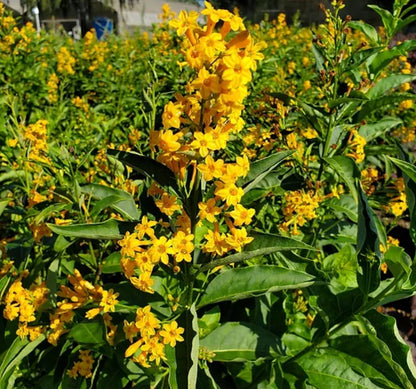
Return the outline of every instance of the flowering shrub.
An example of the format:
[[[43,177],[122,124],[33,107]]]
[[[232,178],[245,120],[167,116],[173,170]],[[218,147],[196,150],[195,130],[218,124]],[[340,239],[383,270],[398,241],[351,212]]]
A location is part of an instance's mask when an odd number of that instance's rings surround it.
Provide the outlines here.
[[[385,25],[379,30],[363,22],[340,18],[343,0],[333,0],[330,10],[323,7],[326,23],[311,29],[287,25],[285,15],[250,26],[236,13],[214,8],[206,1],[203,11],[172,13],[166,5],[152,33],[99,41],[92,30],[79,42],[44,32],[38,34],[30,24],[20,28],[0,7],[0,83],[4,91],[0,106],[0,240],[0,295],[1,301],[0,388],[125,388],[129,387],[190,388],[310,387],[321,388],[352,386],[410,388],[416,384],[415,368],[409,357],[410,349],[399,336],[394,319],[381,313],[384,306],[415,293],[414,253],[395,232],[400,225],[408,225],[406,232],[415,243],[414,94],[411,87],[415,77],[407,53],[416,48],[416,41],[394,42],[396,33],[413,20],[405,0],[395,0],[392,13],[372,5]]]

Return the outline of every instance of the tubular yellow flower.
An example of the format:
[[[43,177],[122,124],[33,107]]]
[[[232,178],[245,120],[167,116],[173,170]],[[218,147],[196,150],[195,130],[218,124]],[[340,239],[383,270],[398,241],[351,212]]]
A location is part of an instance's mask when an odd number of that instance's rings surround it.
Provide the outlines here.
[[[163,324],[163,330],[160,331],[160,335],[163,339],[163,344],[167,344],[169,343],[171,347],[175,346],[177,341],[180,342],[184,341],[183,337],[180,335],[184,332],[184,328],[178,327],[178,323],[176,321],[172,321],[171,324]]]
[[[224,183],[220,181],[215,182],[216,187],[215,194],[216,195],[226,202],[227,206],[235,205],[239,203],[244,193],[244,189],[237,187],[233,182]]]
[[[206,157],[209,153],[210,151],[215,150],[216,146],[213,140],[212,135],[213,134],[209,133],[195,132],[194,136],[195,140],[189,146],[199,153],[201,157]]]
[[[180,118],[182,114],[182,108],[180,104],[175,104],[171,102],[169,102],[165,107],[162,115],[162,119],[163,125],[165,129],[174,128],[179,128],[180,126]],[[170,134],[172,134],[171,131]]]

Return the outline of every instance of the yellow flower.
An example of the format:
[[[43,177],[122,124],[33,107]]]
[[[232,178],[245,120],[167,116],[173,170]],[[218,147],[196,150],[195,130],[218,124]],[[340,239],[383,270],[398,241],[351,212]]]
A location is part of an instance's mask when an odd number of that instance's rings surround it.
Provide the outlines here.
[[[152,294],[155,292],[152,288],[153,284],[154,284],[154,280],[150,278],[151,276],[151,272],[142,272],[139,277],[132,277],[129,279],[133,286],[142,291],[148,293]]]
[[[252,78],[250,69],[251,67],[251,59],[246,57],[241,57],[237,52],[233,51],[230,55],[225,56],[223,59],[223,63],[226,68],[222,75],[222,79],[226,81],[230,82],[231,86],[236,87],[247,84]]]
[[[110,291],[104,290],[103,290],[102,294],[102,298],[99,304],[103,309],[104,313],[109,311],[114,312],[115,310],[115,306],[118,302],[117,298],[119,295],[119,293],[114,293],[113,289],[108,290]]]
[[[210,230],[204,236],[206,242],[203,246],[203,251],[206,252],[216,254],[220,256],[227,252],[229,250],[229,246],[226,242],[226,238],[225,234],[221,234],[218,229],[218,225],[216,222],[214,229],[214,231]]]
[[[240,229],[232,229],[231,234],[227,235],[225,240],[228,245],[235,250],[239,252],[241,252],[243,246],[253,241],[254,239],[253,237],[249,237],[245,228],[244,227]]]
[[[155,221],[148,220],[147,216],[143,216],[141,222],[134,228],[137,233],[138,238],[141,239],[146,235],[151,238],[154,238],[154,232],[153,227],[158,223]]]
[[[199,16],[197,12],[195,11],[190,11],[188,15],[188,12],[183,10],[179,12],[178,18],[174,19],[169,22],[169,26],[175,29],[176,29],[178,36],[181,36],[185,34],[188,30],[192,30],[198,27],[197,20]]]
[[[239,203],[244,193],[243,189],[238,187],[232,182],[227,183],[219,182],[215,182],[216,187],[215,191],[215,195],[216,195],[226,202],[227,206],[235,205]]]
[[[194,248],[193,240],[195,235],[191,234],[186,234],[182,231],[178,231],[172,240],[172,246],[174,253],[175,261],[179,263],[182,261],[191,262],[192,258],[190,254],[193,252]]]
[[[205,164],[198,164],[197,169],[203,174],[203,178],[207,181],[211,181],[214,178],[220,178],[223,174],[224,161],[221,159],[215,160],[209,155],[207,155],[205,159]]]
[[[163,193],[162,198],[158,200],[155,201],[156,206],[164,213],[169,216],[173,215],[175,211],[177,211],[181,210],[181,206],[177,203],[177,196],[173,195],[169,195],[168,193]]]
[[[177,130],[180,126],[180,118],[182,114],[182,108],[180,104],[175,104],[171,102],[170,102],[164,107],[164,111],[162,115],[162,119],[163,125],[165,129],[173,128],[177,128]]]
[[[203,99],[208,99],[211,94],[215,94],[220,92],[220,81],[218,75],[209,73],[209,71],[203,68],[198,71],[198,77],[192,82],[192,86],[199,90]]]
[[[164,345],[169,343],[171,347],[175,346],[177,341],[180,342],[184,341],[184,338],[180,335],[184,332],[184,328],[178,327],[178,323],[174,321],[173,320],[171,324],[163,324],[163,330],[160,331],[160,336],[162,336]]]
[[[233,211],[232,210],[229,214],[234,220],[234,225],[239,226],[243,225],[244,224],[249,225],[255,213],[255,209],[247,209],[243,206],[240,204],[236,204]]]
[[[13,148],[18,144],[18,138],[13,138],[15,139],[8,139],[8,145]]]
[[[190,145],[191,147],[199,153],[201,157],[206,157],[209,153],[210,151],[215,150],[216,146],[213,140],[212,135],[211,133],[203,133],[198,131],[194,133],[194,140]]]
[[[150,248],[151,254],[151,255],[154,259],[163,263],[166,265],[169,263],[169,254],[173,254],[174,252],[172,248],[172,241],[167,239],[164,235],[158,239],[157,238],[152,240],[152,247]]]
[[[199,216],[200,220],[208,219],[207,220],[212,223],[213,223],[217,220],[215,216],[219,215],[221,212],[221,208],[217,206],[216,205],[216,201],[214,198],[210,198],[207,202],[199,202],[198,206],[200,211],[199,212]]]

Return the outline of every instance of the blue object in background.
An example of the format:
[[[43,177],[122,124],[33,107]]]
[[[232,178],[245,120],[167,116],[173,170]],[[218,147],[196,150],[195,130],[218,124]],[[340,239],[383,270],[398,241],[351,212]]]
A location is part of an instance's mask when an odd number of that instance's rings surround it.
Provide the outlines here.
[[[101,39],[112,32],[113,30],[113,22],[111,19],[104,17],[98,17],[94,19],[93,20],[92,25],[96,32],[97,38],[97,39]]]

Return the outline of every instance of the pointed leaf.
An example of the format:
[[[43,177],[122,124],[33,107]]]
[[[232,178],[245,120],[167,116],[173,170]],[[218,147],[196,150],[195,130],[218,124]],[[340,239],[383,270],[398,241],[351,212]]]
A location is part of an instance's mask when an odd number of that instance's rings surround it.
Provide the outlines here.
[[[253,241],[245,247],[245,251],[227,256],[217,260],[212,261],[199,269],[200,272],[215,268],[215,267],[245,261],[252,258],[266,255],[280,251],[297,250],[315,250],[314,248],[298,240],[273,234],[268,234],[257,232],[251,232],[250,236],[254,237]]]
[[[377,31],[373,26],[362,21],[352,21],[348,23],[348,26],[352,28],[360,31],[364,33],[370,41],[371,43],[375,45],[379,43],[379,37]]]
[[[101,209],[104,209],[106,207],[111,207],[122,214],[125,217],[132,220],[137,220],[141,217],[133,198],[130,194],[122,190],[114,188],[109,187],[104,185],[93,184],[89,184],[81,187],[81,193],[88,194],[94,198],[105,202],[102,204]],[[107,200],[111,198],[111,201]],[[100,212],[98,210],[97,214]]]
[[[8,350],[1,354],[0,359],[1,364],[0,367],[0,383],[5,385],[6,381],[6,377],[9,377],[22,360],[38,347],[39,344],[44,341],[46,337],[43,334],[33,341],[29,341],[28,339],[24,339],[16,338]],[[8,388],[8,385],[3,387]]]
[[[323,158],[329,165],[342,179],[343,183],[345,183],[350,191],[350,192],[353,197],[355,202],[358,202],[358,196],[355,182],[357,178],[361,176],[358,168],[355,162],[351,158],[344,156],[337,156],[330,158]]]
[[[380,274],[379,270],[381,254],[380,249],[380,243],[386,246],[386,238],[383,234],[383,228],[379,220],[370,207],[367,197],[359,185],[357,179],[357,186],[359,187],[358,220],[357,245],[359,266],[362,270],[357,273],[357,278],[359,286],[365,296],[378,287],[380,282]]]
[[[47,223],[47,225],[51,230],[57,234],[70,237],[93,239],[109,239],[107,240],[121,239],[127,231],[133,231],[135,226],[137,225],[137,222],[127,222],[114,219],[110,219],[101,223],[70,225],[63,226]]]
[[[80,344],[97,345],[106,344],[106,331],[104,323],[101,316],[96,319],[86,322],[79,323],[73,326],[68,335],[71,338],[75,341]]]
[[[166,188],[170,188],[179,194],[179,189],[175,175],[169,168],[153,159],[134,152],[130,152],[108,149],[107,153],[115,156],[118,160],[131,167],[138,172],[147,176],[156,181],[157,183]]]
[[[386,116],[380,120],[375,123],[367,124],[363,125],[359,128],[358,132],[360,136],[364,137],[368,144],[372,140],[382,135],[387,131],[392,129],[395,127],[403,124],[403,122],[400,118],[390,117]]]
[[[332,389],[336,388],[349,389],[380,389],[379,385],[372,382],[370,378],[366,377],[364,373],[367,370],[364,363],[359,364],[359,360],[354,362],[354,367],[350,366],[349,360],[345,358],[343,353],[329,348],[324,348],[306,354],[299,359],[298,363],[304,370],[308,377],[308,382],[315,387],[321,389]]]
[[[198,304],[198,308],[207,305],[222,301],[232,301],[246,298],[257,295],[280,290],[302,288],[311,285],[316,281],[315,277],[309,274],[272,265],[258,265],[241,268],[237,268],[224,271],[215,277],[207,286]]]
[[[386,77],[381,79],[376,83],[374,87],[371,88],[367,94],[367,96],[373,99],[380,96],[384,94],[390,90],[398,87],[404,83],[409,83],[416,79],[416,76],[411,74],[391,74]]]
[[[243,182],[244,190],[247,193],[251,188],[255,188],[258,183],[272,170],[277,166],[285,159],[294,153],[293,149],[276,153],[271,155],[265,158],[258,160],[254,162],[250,165],[250,169],[246,177]]]
[[[195,304],[193,304],[190,309],[185,311],[178,319],[178,325],[185,329],[183,336],[185,341],[181,342],[178,342],[175,347],[176,353],[176,381],[179,388],[195,388],[196,384],[198,367],[199,339],[198,320],[195,308]]]
[[[416,386],[416,369],[412,357],[410,348],[403,340],[398,330],[395,319],[393,317],[384,315],[374,310],[372,310],[363,315],[369,320],[376,331],[377,337],[383,341],[388,347],[395,362],[397,362],[403,369],[407,378],[411,382],[413,386]]]
[[[382,384],[386,387],[399,389],[403,388],[411,389],[412,387],[403,370],[397,363],[393,361],[390,351],[387,345],[373,334],[369,333],[364,335],[345,335],[337,337],[330,342],[330,347],[343,353],[344,358],[346,359],[351,367],[362,370],[365,376],[373,381]],[[349,355],[354,358],[348,358]]]
[[[372,4],[367,6],[377,12],[381,18],[384,26],[389,35],[391,36],[393,31],[394,25],[394,20],[395,22],[393,15],[387,10],[375,5]]]
[[[266,330],[262,327],[254,325],[250,323],[234,322],[228,322],[216,328],[216,329],[200,341],[200,346],[206,348],[207,351],[215,354],[211,358],[216,361],[238,361],[255,360],[262,357],[268,357],[274,354],[282,354],[282,348],[281,343],[275,334]]]

